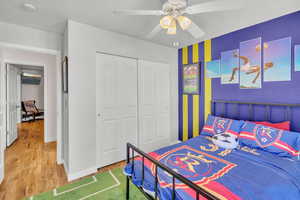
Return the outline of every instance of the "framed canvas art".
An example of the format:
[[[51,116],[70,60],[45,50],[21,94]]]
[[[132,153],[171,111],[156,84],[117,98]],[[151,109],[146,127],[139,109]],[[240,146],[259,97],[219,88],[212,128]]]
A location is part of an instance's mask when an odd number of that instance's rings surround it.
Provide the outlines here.
[[[186,94],[199,94],[200,92],[200,64],[190,64],[186,65],[183,65],[183,79],[182,77],[183,83],[183,93]]]
[[[277,81],[290,81],[291,79],[292,67],[291,68],[292,58],[292,44],[291,37],[286,37],[288,38],[284,38],[268,42],[265,42],[263,46],[264,48],[264,81],[266,82]]]
[[[206,62],[206,77],[209,78],[219,78],[220,76],[220,60],[212,60],[214,61]]]
[[[300,45],[295,45],[295,50],[294,48],[295,57],[294,55],[295,62],[294,60],[295,64],[295,71],[300,71]]]
[[[262,59],[261,52],[262,51],[261,46],[261,38],[258,38],[246,41],[240,43],[240,53],[239,57],[240,61],[240,88],[243,89],[255,89],[260,88],[262,87],[261,74],[261,63]]]
[[[233,50],[227,51],[221,53],[221,83],[224,84],[238,84],[239,82],[239,50],[237,49]]]

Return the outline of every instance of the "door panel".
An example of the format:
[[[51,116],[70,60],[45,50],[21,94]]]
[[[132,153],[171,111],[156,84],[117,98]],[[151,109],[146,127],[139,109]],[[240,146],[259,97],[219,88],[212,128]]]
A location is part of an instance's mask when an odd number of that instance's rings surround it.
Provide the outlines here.
[[[120,133],[121,133],[121,141],[124,141],[120,143],[121,154],[121,158],[125,159],[126,157],[126,143],[128,142],[132,144],[137,146],[138,145],[137,142],[138,133],[137,126],[137,118],[135,117],[132,117],[128,118],[124,118],[122,121]]]
[[[17,84],[18,80],[17,79],[18,73],[18,69],[8,64],[7,67],[7,146],[10,146],[18,137],[17,129],[18,115],[18,104],[19,106],[18,97]]]
[[[140,60],[139,63],[139,123],[141,127],[140,130],[139,145],[144,151],[149,152],[162,147],[169,144],[170,140],[170,112],[169,103],[170,99],[169,90],[169,82],[170,78],[169,73],[169,66],[166,64],[144,61]]]
[[[137,145],[137,62],[133,59],[103,54],[97,54],[96,77],[96,99],[97,121],[96,120],[97,128],[97,165],[100,167],[114,163],[125,159],[126,142],[131,142]]]
[[[117,136],[118,134],[118,129],[117,131],[118,124],[116,120],[112,120],[114,121],[105,121],[103,124],[103,139],[105,139],[105,141],[103,145],[103,151],[105,152],[109,152],[118,150],[118,140],[115,139],[120,137],[110,137],[113,136]]]
[[[163,139],[168,139],[168,136],[170,135],[166,134],[170,132],[169,128],[170,128],[169,118],[169,114],[167,113],[165,114],[160,114],[158,115],[157,128],[157,134],[158,138]]]
[[[151,144],[154,140],[156,136],[155,124],[155,120],[153,116],[149,115],[151,116],[143,116],[140,122],[141,122],[141,128],[140,132],[142,133],[140,136],[143,145],[142,146],[140,147],[144,148],[143,144],[144,145],[147,144]]]

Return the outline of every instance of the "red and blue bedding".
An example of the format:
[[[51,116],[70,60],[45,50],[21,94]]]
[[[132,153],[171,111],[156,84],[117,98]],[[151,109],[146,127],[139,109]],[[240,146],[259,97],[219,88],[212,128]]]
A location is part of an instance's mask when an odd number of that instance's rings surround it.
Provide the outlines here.
[[[152,157],[198,185],[220,199],[227,199],[231,200],[240,199],[300,199],[300,163],[295,156],[279,156],[275,153],[266,151],[262,148],[255,148],[255,146],[248,146],[244,144],[233,150],[224,149],[213,144],[211,136],[213,127],[209,130],[204,128],[200,136],[178,144],[166,147],[150,153]],[[132,164],[128,164],[124,170],[125,174],[132,176],[133,183],[149,192],[154,192],[155,180],[155,165],[149,161],[145,160],[144,179],[142,183],[142,163],[140,157],[134,161],[134,171],[132,171]],[[172,177],[165,171],[158,169],[158,195],[159,199],[164,200],[171,199],[172,195]],[[176,179],[176,199],[195,199],[195,192],[187,186]],[[222,122],[225,126],[224,130],[228,131],[228,125],[234,124],[234,122]],[[242,126],[244,124],[235,124],[249,131],[252,127]],[[242,132],[237,129],[233,132]],[[214,119],[212,122],[216,123]]]

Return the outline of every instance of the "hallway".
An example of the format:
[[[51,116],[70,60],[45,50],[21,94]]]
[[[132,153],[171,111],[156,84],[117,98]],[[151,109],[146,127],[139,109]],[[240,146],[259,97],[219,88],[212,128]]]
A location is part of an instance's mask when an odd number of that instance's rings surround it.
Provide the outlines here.
[[[56,142],[44,143],[44,120],[36,120],[38,121],[22,123],[18,127],[18,131],[19,137],[17,141],[8,148],[6,149],[5,156],[5,177],[3,182],[0,186],[0,200],[17,200],[50,190],[67,183],[67,178],[62,165],[56,165]]]

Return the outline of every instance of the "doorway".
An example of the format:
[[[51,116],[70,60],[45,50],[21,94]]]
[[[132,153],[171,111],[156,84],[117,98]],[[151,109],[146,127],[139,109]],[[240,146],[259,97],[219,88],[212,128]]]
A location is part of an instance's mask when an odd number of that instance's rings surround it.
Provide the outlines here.
[[[43,66],[33,66],[7,63],[6,66],[6,120],[6,147],[10,146],[19,138],[18,128],[27,123],[27,126],[33,125],[39,120],[43,121],[38,123],[44,127],[44,100],[45,90],[46,84],[44,84],[44,70]],[[42,138],[44,138],[44,130],[39,134],[42,134]]]
[[[1,147],[0,162],[1,173],[0,176],[0,199],[7,200],[22,199],[43,192],[45,192],[66,183],[67,179],[65,171],[62,164],[60,151],[61,123],[61,69],[61,59],[60,52],[15,46],[0,46],[1,53],[0,56],[0,66],[1,86],[0,97],[1,101],[0,112]],[[24,94],[28,94],[24,88],[24,82],[29,78],[32,84],[27,84],[27,88],[39,86],[43,84],[43,97],[40,102],[37,97],[32,96],[25,99]],[[30,101],[28,103],[37,107],[39,111],[44,112],[44,116],[40,115],[31,115],[30,111],[26,116],[21,103],[26,101]],[[6,81],[8,73],[14,74],[16,79],[12,78],[8,85]],[[13,133],[7,136],[7,129],[11,127]],[[14,101],[7,99],[7,95],[19,100]],[[14,87],[14,91],[6,89],[13,86],[13,85],[20,87]],[[17,122],[17,131],[12,129]],[[12,112],[7,113],[7,106]],[[38,68],[39,73],[32,72]],[[41,79],[39,84],[36,83],[37,79]]]

